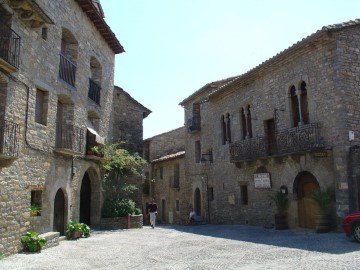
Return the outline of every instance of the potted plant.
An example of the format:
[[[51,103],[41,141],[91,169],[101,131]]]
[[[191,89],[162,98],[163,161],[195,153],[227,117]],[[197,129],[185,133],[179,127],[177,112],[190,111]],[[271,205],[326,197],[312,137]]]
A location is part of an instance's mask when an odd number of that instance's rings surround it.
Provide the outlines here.
[[[30,206],[30,216],[40,216],[41,214],[41,207],[39,205],[35,204],[32,203]]]
[[[81,237],[89,237],[90,235],[90,228],[87,224],[83,223],[80,223],[81,235]]]
[[[21,242],[25,251],[34,252],[40,251],[42,247],[46,244],[47,240],[44,238],[39,236],[39,233],[33,231],[29,231],[21,238]]]
[[[77,239],[81,237],[82,233],[82,227],[80,223],[70,220],[66,225],[66,229],[65,234],[68,240],[69,239]]]
[[[330,189],[329,188],[323,191],[319,188],[317,191],[313,192],[311,197],[317,204],[319,208],[319,213],[316,217],[316,232],[329,232],[331,229],[330,221],[331,219],[330,215],[331,213],[331,206],[334,199],[334,192]]]
[[[288,203],[288,199],[287,194],[280,191],[278,191],[270,198],[274,201],[277,208],[277,212],[275,215],[275,229],[279,230],[288,229],[287,214]]]

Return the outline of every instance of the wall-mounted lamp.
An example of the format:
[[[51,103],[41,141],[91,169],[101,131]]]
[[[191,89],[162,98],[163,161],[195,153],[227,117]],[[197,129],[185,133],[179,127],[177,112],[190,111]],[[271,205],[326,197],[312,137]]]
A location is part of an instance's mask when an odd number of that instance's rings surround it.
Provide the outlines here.
[[[284,185],[283,184],[280,188],[280,192],[283,194],[287,195],[288,194],[288,190],[286,186]]]

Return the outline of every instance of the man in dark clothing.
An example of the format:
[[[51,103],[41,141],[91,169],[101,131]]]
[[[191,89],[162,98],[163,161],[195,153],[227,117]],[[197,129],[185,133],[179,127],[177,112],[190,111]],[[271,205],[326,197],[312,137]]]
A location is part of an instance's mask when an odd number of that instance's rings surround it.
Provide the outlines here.
[[[152,200],[148,207],[149,208],[150,220],[151,227],[154,229],[155,227],[156,216],[157,214],[157,209],[158,209],[157,205],[154,200]]]

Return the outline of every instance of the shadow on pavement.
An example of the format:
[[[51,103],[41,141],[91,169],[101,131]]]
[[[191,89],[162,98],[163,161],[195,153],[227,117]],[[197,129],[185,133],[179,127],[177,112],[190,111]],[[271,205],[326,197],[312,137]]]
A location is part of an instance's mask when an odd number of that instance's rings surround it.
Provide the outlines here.
[[[276,230],[272,228],[269,229],[256,226],[242,225],[209,225],[187,226],[181,226],[161,225],[161,227],[166,228],[173,229],[178,231],[212,237],[229,239],[237,241],[242,241],[252,243],[268,245],[281,247],[299,249],[324,253],[337,254],[351,253],[360,250],[360,244],[345,236],[345,234],[339,232],[319,233],[312,231]]]

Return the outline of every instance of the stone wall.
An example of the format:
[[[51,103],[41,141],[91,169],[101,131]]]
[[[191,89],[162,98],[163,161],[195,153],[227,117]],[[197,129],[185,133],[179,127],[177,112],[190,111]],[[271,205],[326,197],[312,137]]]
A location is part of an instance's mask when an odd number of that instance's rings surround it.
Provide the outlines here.
[[[209,84],[184,101],[185,119],[192,119],[192,107],[194,103],[201,103],[201,131],[186,133],[186,178],[192,182],[193,190],[199,187],[202,197],[202,211],[214,223],[242,223],[266,226],[273,224],[273,217],[276,210],[270,196],[282,186],[287,186],[290,201],[289,216],[290,227],[294,228],[299,226],[299,216],[296,179],[302,172],[307,172],[315,177],[321,189],[332,188],[336,191],[337,213],[339,219],[349,211],[348,182],[348,167],[349,130],[355,131],[355,139],[352,144],[359,144],[359,132],[358,95],[354,94],[359,89],[355,67],[359,65],[358,47],[360,42],[359,34],[360,26],[346,27],[340,31],[333,31],[330,35],[325,31],[317,34],[314,38],[303,41],[252,70],[225,86],[225,82],[216,89],[212,88]],[[325,153],[321,158],[314,153],[297,151],[292,154],[235,163],[230,162],[229,143],[223,144],[223,132],[220,117],[229,114],[231,126],[231,142],[242,141],[241,109],[250,106],[252,131],[254,138],[266,135],[266,121],[275,118],[276,129],[280,131],[293,127],[289,90],[291,85],[299,86],[302,81],[306,83],[309,117],[310,123],[318,123],[320,127],[320,138],[325,144]],[[271,174],[271,188],[267,189],[254,188],[254,174],[261,169]],[[196,163],[195,141],[201,142],[201,154],[212,148],[213,163]],[[242,205],[241,186],[247,186],[248,196],[248,204]],[[213,190],[214,199],[207,203],[207,186]]]
[[[102,217],[99,227],[101,229],[107,230],[126,229],[139,229],[143,227],[143,215],[131,215],[127,217],[103,218]]]
[[[35,3],[53,20],[54,24],[45,24],[47,36],[42,35],[43,28],[32,28],[27,21],[23,20],[17,10],[12,10],[10,0],[1,2],[13,14],[11,27],[21,38],[20,69],[12,74],[0,70],[1,92],[5,93],[6,104],[0,106],[0,115],[20,126],[19,145],[19,156],[13,159],[0,158],[0,252],[6,255],[17,252],[21,248],[19,239],[28,230],[32,228],[40,232],[54,231],[54,204],[57,191],[64,195],[64,222],[70,219],[78,220],[80,216],[80,202],[81,186],[85,173],[89,174],[91,185],[91,224],[99,223],[102,198],[100,165],[97,160],[86,159],[83,152],[59,152],[56,145],[56,123],[58,119],[58,101],[62,102],[65,106],[63,118],[67,118],[65,122],[83,130],[85,137],[81,147],[85,147],[87,120],[89,116],[96,116],[99,120],[98,134],[108,138],[110,115],[112,109],[114,66],[115,54],[77,3],[73,0],[55,1],[40,0]],[[59,54],[61,50],[61,41],[64,32],[71,32],[77,42],[76,70],[75,87],[59,79]],[[102,67],[100,107],[88,98],[89,82],[91,75],[90,60],[95,57]],[[44,107],[47,111],[45,125],[35,122],[36,88],[46,92]],[[29,210],[31,199],[31,193],[35,190],[42,190],[40,222],[31,220]],[[73,147],[76,141],[72,141]]]

